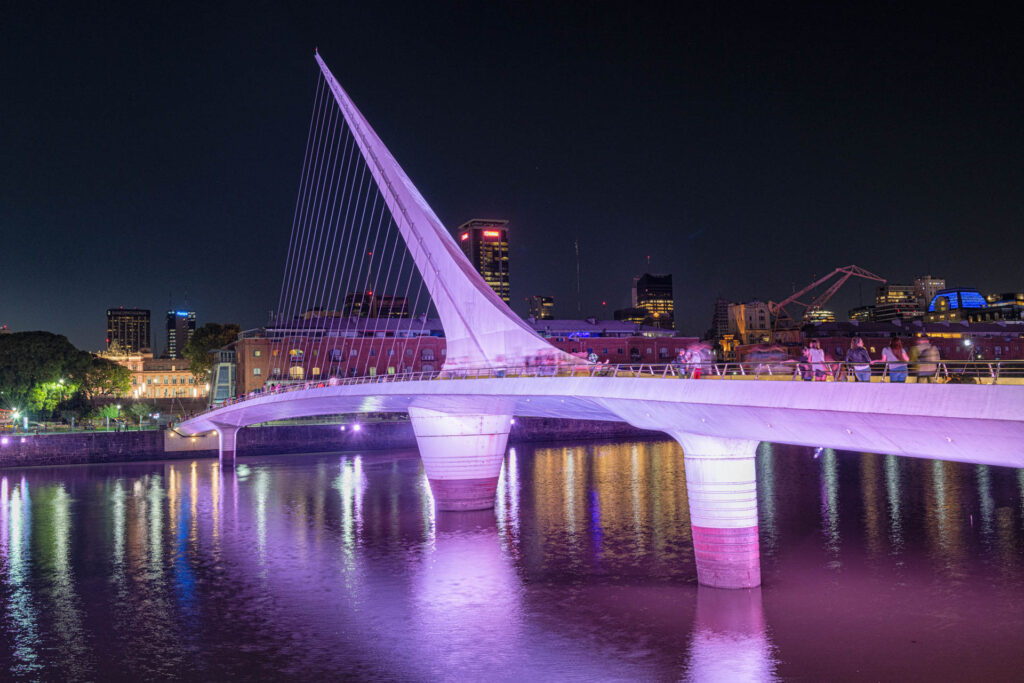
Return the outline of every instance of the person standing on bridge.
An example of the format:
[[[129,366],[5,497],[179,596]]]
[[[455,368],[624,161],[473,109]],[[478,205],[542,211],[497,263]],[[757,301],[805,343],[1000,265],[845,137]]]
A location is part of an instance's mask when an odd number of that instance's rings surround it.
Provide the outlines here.
[[[908,369],[907,363],[909,360],[908,356],[902,345],[902,341],[897,337],[892,339],[891,344],[883,349],[881,361],[887,364],[891,383],[905,383]]]
[[[864,346],[863,338],[858,337],[854,337],[851,341],[850,347],[847,351],[844,359],[846,363],[853,365],[853,374],[857,382],[871,382],[870,354]]]
[[[932,383],[936,381],[936,375],[938,367],[938,362],[940,358],[939,350],[931,343],[928,337],[923,336],[916,339],[913,347],[910,353],[910,360],[917,363],[915,369],[918,382]]]
[[[804,349],[803,356],[805,361],[808,365],[808,373],[804,375],[804,380],[817,381],[825,381],[826,374],[825,369],[825,357],[818,340],[813,339],[808,342],[808,347]]]

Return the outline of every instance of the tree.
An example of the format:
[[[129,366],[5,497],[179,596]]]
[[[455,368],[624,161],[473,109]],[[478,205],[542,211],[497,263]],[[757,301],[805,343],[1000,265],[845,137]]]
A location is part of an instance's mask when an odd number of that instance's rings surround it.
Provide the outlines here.
[[[142,420],[152,414],[154,407],[145,403],[137,402],[128,406],[128,410],[134,417],[136,422],[141,430]]]
[[[132,373],[128,368],[101,357],[93,356],[83,374],[81,388],[88,397],[125,395],[130,392]]]
[[[38,331],[18,333],[0,336],[0,392],[6,407],[30,410],[34,412],[52,411],[60,401],[76,392],[92,361],[93,355],[76,349],[64,336]]]
[[[190,370],[199,382],[204,383],[209,381],[212,364],[211,351],[223,348],[236,340],[241,331],[240,325],[232,323],[222,325],[218,323],[207,323],[194,332],[181,354],[190,361]]]

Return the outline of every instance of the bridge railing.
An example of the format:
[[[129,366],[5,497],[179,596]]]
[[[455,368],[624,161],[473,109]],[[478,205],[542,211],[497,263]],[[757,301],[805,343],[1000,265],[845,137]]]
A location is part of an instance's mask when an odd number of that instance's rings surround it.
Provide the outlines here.
[[[516,378],[609,378],[709,380],[795,381],[854,381],[889,382],[900,381],[901,365],[906,367],[906,382],[918,382],[989,384],[1024,384],[1024,360],[1001,361],[946,360],[927,364],[903,363],[894,365],[875,360],[865,372],[862,364],[828,361],[813,363],[791,360],[753,362],[654,363],[558,365],[522,365],[488,368],[474,368],[382,374],[351,377],[335,377],[270,385],[246,395],[232,398],[215,407],[221,407],[272,394],[285,393],[324,387],[401,382],[466,380]]]

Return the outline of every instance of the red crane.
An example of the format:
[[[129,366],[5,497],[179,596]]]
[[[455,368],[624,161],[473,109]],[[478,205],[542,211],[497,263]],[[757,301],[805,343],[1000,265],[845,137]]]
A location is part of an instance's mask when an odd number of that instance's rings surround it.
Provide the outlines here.
[[[771,313],[774,317],[773,334],[781,318],[786,317],[791,324],[795,321],[785,310],[786,305],[795,304],[802,307],[804,311],[822,308],[846,281],[855,276],[883,283],[887,280],[855,265],[837,268],[829,274],[815,281],[809,285],[778,303],[769,301],[768,306]],[[810,301],[806,303],[799,299],[803,296],[834,277],[838,277],[827,289]]]

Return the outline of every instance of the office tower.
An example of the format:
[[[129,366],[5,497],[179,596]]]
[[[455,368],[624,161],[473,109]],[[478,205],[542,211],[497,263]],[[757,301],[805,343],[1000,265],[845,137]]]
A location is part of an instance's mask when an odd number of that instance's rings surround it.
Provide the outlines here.
[[[114,309],[108,309],[106,313],[107,321],[107,329],[106,340],[108,350],[117,350],[124,353],[151,353],[150,332],[150,311],[141,309],[126,309],[121,307]]]
[[[166,327],[167,338],[165,355],[169,358],[182,358],[181,354],[195,330],[196,324],[196,315],[194,311],[176,311],[172,310],[167,312]]]
[[[635,306],[647,311],[648,317],[647,324],[664,329],[674,329],[674,306],[672,280],[672,275],[654,275],[646,273],[636,279],[634,288]]]
[[[528,306],[529,316],[538,320],[549,320],[554,319],[554,300],[552,296],[534,295],[526,299]]]
[[[456,233],[456,238],[463,252],[477,271],[487,283],[507,304],[510,300],[509,254],[507,231],[508,220],[495,220],[473,219],[459,226]]]

